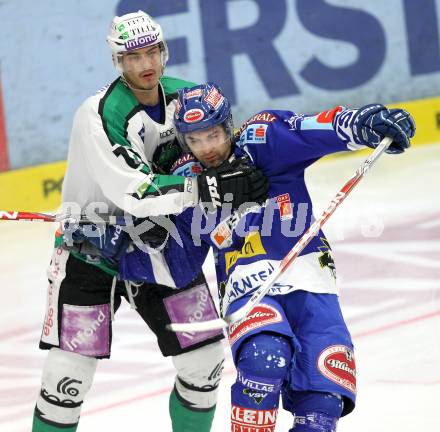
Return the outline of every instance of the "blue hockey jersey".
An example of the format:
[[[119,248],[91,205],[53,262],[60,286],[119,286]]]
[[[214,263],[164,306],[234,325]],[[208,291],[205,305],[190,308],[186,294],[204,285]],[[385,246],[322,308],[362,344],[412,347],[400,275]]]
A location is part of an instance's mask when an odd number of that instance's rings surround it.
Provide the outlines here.
[[[222,313],[226,313],[229,303],[257,289],[273,271],[314,220],[312,204],[304,178],[305,169],[323,156],[337,152],[365,148],[354,140],[350,126],[356,111],[338,107],[332,110],[311,116],[296,114],[290,111],[263,110],[245,122],[236,135],[235,142],[235,152],[237,156],[247,154],[253,163],[265,173],[270,183],[269,198],[264,205],[255,205],[229,215],[225,211],[212,215],[204,214],[200,208],[191,208],[176,217],[175,221],[179,236],[172,236],[163,253],[176,286],[184,286],[197,274],[210,246],[214,250],[221,308]],[[335,269],[329,244],[323,233],[319,232],[290,267],[280,276],[267,295],[277,295],[299,290],[321,293],[337,293]],[[121,262],[121,275],[126,278],[156,282],[152,273],[147,269],[150,258],[144,254],[136,251],[125,256]]]

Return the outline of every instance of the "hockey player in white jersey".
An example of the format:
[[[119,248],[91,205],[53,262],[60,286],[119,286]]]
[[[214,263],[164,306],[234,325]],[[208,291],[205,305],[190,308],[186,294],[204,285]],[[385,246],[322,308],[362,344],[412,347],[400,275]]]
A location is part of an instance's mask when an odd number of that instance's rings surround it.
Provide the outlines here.
[[[153,270],[157,277],[156,283],[134,286],[128,281],[123,283],[116,280],[115,258],[128,244],[117,228],[111,228],[106,237],[94,226],[90,233],[58,232],[53,256],[48,272],[49,285],[46,315],[39,347],[49,350],[43,372],[41,390],[36,403],[32,432],[76,432],[84,399],[92,383],[98,359],[110,357],[112,334],[111,321],[124,296],[157,336],[159,347],[164,356],[172,356],[177,373],[174,389],[171,393],[169,409],[174,432],[209,432],[214,414],[223,360],[220,332],[208,332],[191,339],[179,338],[165,330],[171,311],[185,310],[189,315],[195,306],[175,296],[174,285],[165,262],[155,262]],[[176,103],[176,89],[190,83],[162,75],[168,58],[168,49],[159,24],[143,11],[113,18],[107,41],[112,51],[113,63],[121,75],[113,83],[86,100],[76,112],[72,129],[62,196],[64,210],[74,215],[102,213],[113,215],[129,214],[141,218],[178,212],[201,201],[212,201],[206,178],[191,179],[160,174],[169,171],[169,165],[181,150],[175,143],[173,119]],[[218,173],[216,178],[224,193],[232,192],[236,204],[259,196],[252,179],[263,178],[261,172],[251,167],[247,169],[229,164],[225,169],[228,173],[227,178]],[[216,312],[200,266],[198,273],[186,288],[190,299],[203,297],[201,313],[206,318],[215,316]],[[223,194],[214,198],[216,203],[225,198]]]
[[[197,267],[194,261],[188,263],[188,257],[197,257],[202,261],[210,247],[214,248],[220,303],[224,315],[237,311],[269,276],[313,222],[313,208],[304,177],[304,170],[325,154],[377,146],[385,136],[393,138],[387,153],[400,153],[407,149],[415,132],[415,125],[409,113],[401,109],[388,109],[379,103],[358,109],[340,107],[314,115],[306,115],[280,110],[265,110],[252,116],[233,138],[230,104],[217,85],[209,83],[180,91],[175,117],[175,124],[182,146],[193,153],[181,157],[171,169],[177,173],[191,173],[193,164],[198,164],[199,171],[210,172],[227,158],[239,157],[245,152],[270,180],[269,199],[262,205],[252,205],[228,216],[219,211],[200,216],[195,209],[188,209],[176,218],[180,239],[170,238],[163,252],[174,280],[183,286]],[[291,432],[335,432],[339,418],[350,413],[354,409],[356,398],[356,369],[352,341],[341,312],[337,295],[336,272],[329,243],[321,230],[300,254],[291,267],[287,268],[260,303],[249,312],[246,318],[230,326],[228,334],[238,378],[231,388],[231,432],[274,432],[280,396],[283,400],[283,407],[294,415]],[[120,277],[134,280],[153,281],[154,275],[150,269],[151,255],[135,250],[124,255],[120,261]],[[199,113],[198,121],[187,121],[195,111]]]

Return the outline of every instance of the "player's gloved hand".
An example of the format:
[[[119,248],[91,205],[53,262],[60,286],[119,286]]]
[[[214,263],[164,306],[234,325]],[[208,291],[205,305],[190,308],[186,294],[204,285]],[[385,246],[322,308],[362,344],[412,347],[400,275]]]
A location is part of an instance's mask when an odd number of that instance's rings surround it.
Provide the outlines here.
[[[131,238],[135,244],[138,239],[140,239],[142,243],[147,243],[154,248],[158,248],[166,243],[166,242],[174,224],[168,216],[154,216],[156,217],[138,218],[134,220],[133,226],[128,226],[125,228]]]
[[[171,173],[170,172],[171,167],[174,163],[182,154],[182,149],[176,139],[173,141],[169,142],[159,145],[155,151],[153,157],[153,161],[154,171],[158,173],[165,174]]]
[[[367,105],[359,109],[353,123],[353,132],[358,141],[362,144],[372,148],[376,148],[384,137],[390,137],[394,140],[386,152],[393,154],[401,153],[410,146],[410,139],[414,136],[416,128],[415,123],[411,115],[406,111],[402,109],[388,109],[384,106],[379,104]]]
[[[69,245],[69,240],[77,244],[82,245],[88,243],[92,245],[99,250],[100,255],[109,260],[116,263],[126,250],[129,244],[129,236],[122,229],[120,225],[88,224],[83,224],[79,225],[66,222],[63,228],[64,235],[67,240],[67,244]]]
[[[237,209],[244,203],[261,203],[266,200],[269,187],[269,183],[263,172],[250,163],[247,157],[236,158],[232,161],[227,160],[218,167],[205,169],[197,178],[198,182],[199,200],[208,205],[209,211],[213,211],[219,208],[225,203],[232,203],[232,208]]]

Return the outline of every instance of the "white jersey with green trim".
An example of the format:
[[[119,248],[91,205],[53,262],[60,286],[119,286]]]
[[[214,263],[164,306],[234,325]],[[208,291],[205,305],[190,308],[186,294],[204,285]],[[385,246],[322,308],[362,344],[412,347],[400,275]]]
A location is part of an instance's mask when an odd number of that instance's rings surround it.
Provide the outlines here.
[[[72,214],[85,213],[120,214],[127,212],[137,217],[141,217],[180,213],[186,207],[195,205],[197,193],[196,186],[183,177],[155,174],[152,164],[153,155],[157,148],[175,139],[173,116],[176,103],[176,89],[193,84],[169,77],[162,77],[159,89],[161,108],[161,120],[157,122],[150,118],[122,78],[118,78],[110,85],[87,99],[78,109],[74,118],[69,147],[67,169],[62,191],[63,211]]]

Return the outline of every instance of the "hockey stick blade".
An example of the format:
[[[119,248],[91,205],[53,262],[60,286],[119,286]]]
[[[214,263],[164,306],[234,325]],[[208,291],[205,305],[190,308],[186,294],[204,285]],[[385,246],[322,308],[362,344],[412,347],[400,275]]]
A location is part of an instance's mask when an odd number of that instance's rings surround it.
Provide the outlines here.
[[[363,163],[358,169],[355,174],[338,192],[321,215],[308,229],[297,242],[265,282],[258,288],[253,293],[249,300],[240,308],[231,314],[224,317],[213,320],[187,323],[174,323],[167,325],[168,329],[175,332],[198,332],[219,329],[235,324],[244,319],[247,315],[261,300],[268,292],[273,284],[278,278],[292,263],[318,232],[329,218],[359,182],[368,172],[378,159],[387,149],[392,142],[391,138],[386,137]]]

